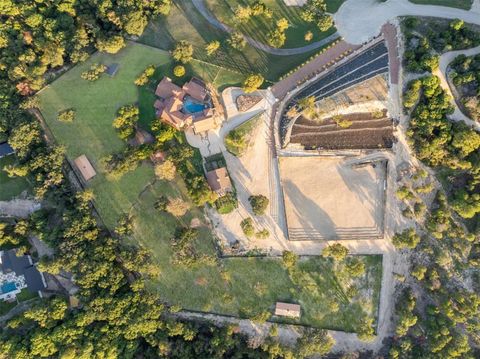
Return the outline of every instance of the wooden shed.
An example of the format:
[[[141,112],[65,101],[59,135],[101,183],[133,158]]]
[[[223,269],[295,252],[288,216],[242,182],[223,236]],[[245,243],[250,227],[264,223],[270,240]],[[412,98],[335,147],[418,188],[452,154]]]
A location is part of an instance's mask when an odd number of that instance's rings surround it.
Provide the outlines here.
[[[74,160],[75,166],[77,167],[81,174],[84,180],[87,181],[94,177],[96,174],[95,170],[86,156],[87,155],[82,155],[80,156]]]
[[[301,309],[300,305],[296,304],[280,302],[276,303],[275,311],[275,315],[277,316],[281,316],[295,318],[299,318],[300,316]]]

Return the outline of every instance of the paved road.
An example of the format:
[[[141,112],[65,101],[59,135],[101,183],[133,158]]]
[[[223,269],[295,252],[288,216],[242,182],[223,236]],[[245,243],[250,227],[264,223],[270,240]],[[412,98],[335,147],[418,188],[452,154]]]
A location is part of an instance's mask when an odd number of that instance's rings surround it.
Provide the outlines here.
[[[399,16],[425,16],[452,19],[458,18],[470,23],[480,25],[480,6],[478,0],[474,4],[473,9],[469,11],[448,7],[414,4],[406,0],[389,0],[385,2],[380,2],[377,0],[347,0],[340,8],[338,12],[333,16],[339,33],[346,41],[356,45],[367,41],[380,33],[382,25]]]
[[[321,40],[302,47],[294,48],[284,48],[280,49],[269,46],[250,37],[245,36],[245,40],[252,46],[267,53],[280,56],[288,56],[300,54],[317,49],[333,41],[339,37],[338,31],[337,32]],[[193,4],[199,13],[213,26],[225,32],[231,33],[233,29],[219,21],[210,11],[206,6],[204,0],[192,0]]]
[[[457,56],[462,55],[471,56],[475,55],[480,54],[480,46],[479,46],[465,50],[451,51],[443,54],[440,58],[439,68],[433,73],[440,78],[442,87],[452,96],[452,104],[455,108],[455,112],[449,116],[450,119],[456,121],[464,121],[467,125],[471,126],[477,130],[480,130],[480,124],[477,122],[472,120],[461,111],[457,104],[448,80],[447,79],[447,69],[449,65]]]

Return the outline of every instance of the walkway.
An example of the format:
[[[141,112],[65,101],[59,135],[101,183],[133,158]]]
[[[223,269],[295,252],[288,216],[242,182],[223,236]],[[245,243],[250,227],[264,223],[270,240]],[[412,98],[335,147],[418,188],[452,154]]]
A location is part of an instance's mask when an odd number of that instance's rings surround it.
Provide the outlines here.
[[[321,40],[302,47],[294,48],[286,48],[280,49],[269,46],[248,36],[244,36],[247,43],[256,48],[270,54],[281,56],[288,56],[300,54],[314,50],[322,47],[333,41],[339,37],[338,31],[337,32]],[[230,33],[235,30],[219,21],[210,11],[206,6],[204,0],[192,0],[193,4],[199,13],[213,26],[223,31]]]
[[[477,1],[470,11],[447,7],[427,5],[420,5],[414,4],[406,0],[389,0],[385,2],[380,2],[377,0],[347,0],[334,15],[334,20],[340,35],[347,41],[353,44],[360,44],[367,41],[380,33],[381,28],[384,24],[397,17],[402,16],[414,16],[437,17],[449,19],[461,19],[468,23],[480,25],[480,7]]]
[[[474,128],[478,131],[480,130],[480,124],[477,122],[472,120],[462,112],[457,104],[456,99],[452,90],[450,86],[450,82],[448,80],[448,76],[447,69],[449,65],[457,56],[461,55],[472,56],[480,54],[480,46],[465,50],[452,51],[444,53],[440,58],[439,68],[434,71],[434,75],[438,76],[440,79],[442,88],[449,94],[452,98],[451,102],[455,109],[454,113],[448,117],[454,121],[464,121],[468,125]]]

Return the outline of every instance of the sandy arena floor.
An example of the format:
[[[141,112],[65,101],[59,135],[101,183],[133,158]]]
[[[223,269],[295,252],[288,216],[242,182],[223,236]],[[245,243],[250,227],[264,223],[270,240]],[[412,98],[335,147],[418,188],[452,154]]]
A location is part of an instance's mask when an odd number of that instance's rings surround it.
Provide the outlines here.
[[[281,157],[280,162],[280,170],[285,202],[285,206],[288,230],[290,240],[327,240],[350,239],[372,239],[382,237],[383,233],[384,196],[385,162],[377,162],[375,168],[370,164],[354,168],[342,158],[298,157]]]

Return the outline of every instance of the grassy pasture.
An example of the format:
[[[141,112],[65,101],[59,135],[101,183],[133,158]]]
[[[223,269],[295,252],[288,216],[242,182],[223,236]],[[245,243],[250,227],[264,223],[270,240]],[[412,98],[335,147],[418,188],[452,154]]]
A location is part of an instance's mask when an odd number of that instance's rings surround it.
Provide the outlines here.
[[[121,213],[130,212],[135,219],[134,234],[128,241],[149,248],[160,269],[160,276],[148,283],[151,289],[157,291],[166,302],[179,305],[187,309],[247,317],[271,310],[278,299],[301,303],[304,313],[300,323],[321,327],[348,330],[354,330],[360,319],[359,313],[375,317],[381,274],[381,256],[360,257],[366,262],[367,274],[351,283],[344,278],[331,262],[320,257],[303,260],[298,264],[299,275],[294,276],[285,270],[280,259],[244,258],[220,259],[214,265],[198,264],[191,268],[171,264],[172,252],[170,241],[178,225],[188,225],[194,217],[200,221],[199,237],[195,245],[196,251],[202,254],[216,255],[212,233],[206,224],[202,209],[193,208],[180,220],[164,212],[160,212],[153,207],[160,196],[182,197],[188,202],[185,185],[180,178],[170,182],[155,180],[152,166],[146,163],[116,181],[106,180],[102,158],[113,152],[121,150],[124,145],[111,125],[118,108],[123,105],[138,102],[141,108],[141,123],[146,129],[153,116],[150,110],[154,97],[150,94],[154,84],[139,89],[132,83],[148,64],[159,66],[154,78],[170,73],[172,65],[167,52],[138,44],[131,44],[116,55],[96,54],[88,61],[73,68],[39,93],[41,111],[57,142],[66,146],[67,157],[71,160],[82,154],[86,154],[97,171],[97,176],[87,184],[94,192],[96,205],[103,220],[108,227],[113,228]],[[119,71],[113,79],[104,74],[96,83],[82,80],[79,75],[93,63],[120,63]],[[189,74],[201,77],[208,81],[218,80],[224,70],[195,61],[188,69]],[[353,283],[368,295],[344,301],[341,311],[333,313],[327,307]],[[57,120],[57,113],[67,108],[75,108],[76,118],[73,123],[62,123]]]
[[[221,71],[218,75],[215,83],[220,89],[240,83],[244,75],[251,73],[261,73],[266,79],[266,86],[275,81],[281,76],[304,62],[321,49],[319,49],[298,55],[290,56],[280,56],[268,54],[247,44],[242,51],[232,50],[226,43],[228,34],[210,25],[206,20],[195,8],[190,0],[175,1],[172,6],[171,12],[168,17],[160,17],[148,25],[143,35],[138,41],[151,46],[166,50],[172,50],[176,42],[186,40],[194,45],[194,57],[198,60],[233,70],[235,72]],[[221,47],[215,55],[211,56],[206,55],[204,48],[209,42],[215,40],[221,41]]]

